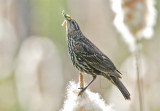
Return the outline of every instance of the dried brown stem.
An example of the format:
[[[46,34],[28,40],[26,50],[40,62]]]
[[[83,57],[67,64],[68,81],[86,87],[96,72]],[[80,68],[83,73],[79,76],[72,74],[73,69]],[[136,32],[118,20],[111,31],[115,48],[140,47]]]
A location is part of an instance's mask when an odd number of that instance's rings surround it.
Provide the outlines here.
[[[84,88],[84,84],[83,73],[81,71],[80,73],[79,79],[80,83],[80,88]]]

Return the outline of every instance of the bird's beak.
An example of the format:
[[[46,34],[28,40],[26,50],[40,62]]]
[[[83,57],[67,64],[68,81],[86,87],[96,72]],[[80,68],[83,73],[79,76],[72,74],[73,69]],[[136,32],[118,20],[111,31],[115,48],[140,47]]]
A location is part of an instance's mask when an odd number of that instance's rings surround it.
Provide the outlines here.
[[[64,9],[62,12],[62,13],[66,20],[68,21],[72,20],[71,19],[70,15],[64,13]]]
[[[71,17],[67,14],[64,15],[64,16],[66,20],[70,21],[71,19]]]
[[[62,14],[65,18],[64,23],[63,21],[62,26],[67,25],[65,24],[69,21],[71,21],[71,19],[70,15],[64,13],[64,9],[62,12]]]

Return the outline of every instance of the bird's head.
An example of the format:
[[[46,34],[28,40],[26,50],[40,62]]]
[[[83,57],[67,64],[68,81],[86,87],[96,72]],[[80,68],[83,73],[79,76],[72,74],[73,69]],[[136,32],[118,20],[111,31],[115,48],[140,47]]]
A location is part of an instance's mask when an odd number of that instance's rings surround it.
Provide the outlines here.
[[[76,21],[70,17],[70,15],[64,13],[64,10],[62,13],[65,18],[65,20],[62,25],[66,24],[66,31],[69,33],[73,31],[77,31],[80,30],[80,29]]]

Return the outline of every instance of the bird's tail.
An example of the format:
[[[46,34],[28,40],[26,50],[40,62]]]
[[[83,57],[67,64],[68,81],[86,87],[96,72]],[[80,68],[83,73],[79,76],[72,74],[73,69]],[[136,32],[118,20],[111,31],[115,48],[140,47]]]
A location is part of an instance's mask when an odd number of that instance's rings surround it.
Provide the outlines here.
[[[130,93],[129,92],[123,84],[119,79],[119,78],[112,76],[110,76],[111,81],[116,85],[121,92],[124,97],[126,100],[130,100],[131,98],[130,97]]]

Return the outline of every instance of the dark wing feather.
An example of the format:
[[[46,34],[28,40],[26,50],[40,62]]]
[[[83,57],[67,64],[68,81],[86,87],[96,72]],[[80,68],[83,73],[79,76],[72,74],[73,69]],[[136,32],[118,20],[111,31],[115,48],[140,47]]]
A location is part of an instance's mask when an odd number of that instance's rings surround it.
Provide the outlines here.
[[[113,73],[113,76],[118,76],[119,78],[119,74],[117,73],[116,72],[116,68],[110,59],[106,56],[92,43],[86,38],[84,39],[85,38],[81,39],[80,39],[76,42],[75,49],[74,49],[76,54],[80,56],[83,60],[96,69],[104,73],[108,73],[112,75]]]

